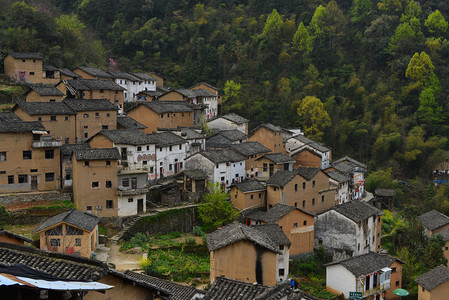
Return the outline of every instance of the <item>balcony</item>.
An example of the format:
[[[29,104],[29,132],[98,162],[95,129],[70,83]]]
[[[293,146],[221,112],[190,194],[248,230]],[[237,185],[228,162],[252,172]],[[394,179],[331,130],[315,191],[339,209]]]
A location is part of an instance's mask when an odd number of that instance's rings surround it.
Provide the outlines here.
[[[47,148],[60,147],[64,144],[63,143],[61,139],[46,137],[42,137],[38,140],[33,140],[32,143],[32,147],[35,148]]]
[[[386,282],[381,283],[376,287],[369,290],[365,290],[361,291],[362,293],[362,297],[365,298],[374,295],[378,294],[387,290],[390,288],[390,281],[386,281]]]
[[[126,188],[122,186],[118,186],[117,188],[119,197],[120,196],[131,196],[136,195],[145,194],[148,192],[148,188],[146,187],[138,188],[134,189],[130,188]]]
[[[123,165],[117,167],[117,174],[121,175],[134,174],[144,174],[149,172],[149,171],[148,167],[135,167],[123,166]]]

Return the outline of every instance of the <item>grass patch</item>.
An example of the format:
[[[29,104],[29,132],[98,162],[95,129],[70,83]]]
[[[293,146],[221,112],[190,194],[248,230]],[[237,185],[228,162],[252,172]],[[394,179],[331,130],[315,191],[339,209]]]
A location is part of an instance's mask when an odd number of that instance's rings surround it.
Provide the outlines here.
[[[313,296],[324,299],[332,299],[338,296],[324,289],[323,288],[321,284],[316,282],[302,281],[303,282],[299,282],[299,288],[304,291],[312,295]]]
[[[74,207],[74,203],[69,200],[65,200],[59,201],[59,200],[57,201],[53,201],[51,205],[45,206],[35,206],[28,209],[33,210],[43,210],[62,209],[69,209]]]

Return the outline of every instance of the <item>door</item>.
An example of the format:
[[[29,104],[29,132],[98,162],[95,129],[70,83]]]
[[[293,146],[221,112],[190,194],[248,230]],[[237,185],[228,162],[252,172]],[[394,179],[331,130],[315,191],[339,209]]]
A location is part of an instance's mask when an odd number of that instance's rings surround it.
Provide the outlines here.
[[[132,178],[131,179],[131,185],[132,189],[137,189],[137,179],[138,178],[134,177]]]
[[[34,175],[32,175],[31,178],[31,190],[37,190],[38,182],[38,176]]]
[[[138,214],[143,213],[143,199],[138,199],[137,202],[137,210]]]
[[[271,177],[273,175],[274,171],[274,165],[273,164],[269,164],[269,176]]]
[[[160,167],[160,178],[163,178],[164,177],[163,172],[163,167]]]

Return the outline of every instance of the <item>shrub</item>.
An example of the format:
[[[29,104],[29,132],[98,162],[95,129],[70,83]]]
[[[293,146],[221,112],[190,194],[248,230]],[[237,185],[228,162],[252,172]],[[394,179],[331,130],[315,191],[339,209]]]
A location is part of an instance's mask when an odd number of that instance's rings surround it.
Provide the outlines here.
[[[185,241],[186,244],[189,245],[195,245],[196,243],[196,239],[191,237],[187,237]]]
[[[200,226],[196,226],[193,228],[193,232],[192,233],[196,236],[197,236],[201,237],[205,235],[205,233]]]

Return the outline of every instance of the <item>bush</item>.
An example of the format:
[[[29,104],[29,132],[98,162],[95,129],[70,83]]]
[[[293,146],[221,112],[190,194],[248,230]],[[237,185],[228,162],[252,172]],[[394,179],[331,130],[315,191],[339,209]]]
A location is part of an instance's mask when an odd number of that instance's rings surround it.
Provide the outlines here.
[[[202,229],[200,226],[196,226],[193,228],[193,232],[192,233],[196,236],[202,237],[203,236],[206,234]]]
[[[188,245],[195,245],[196,243],[196,239],[192,237],[188,237],[185,239],[185,243]]]

